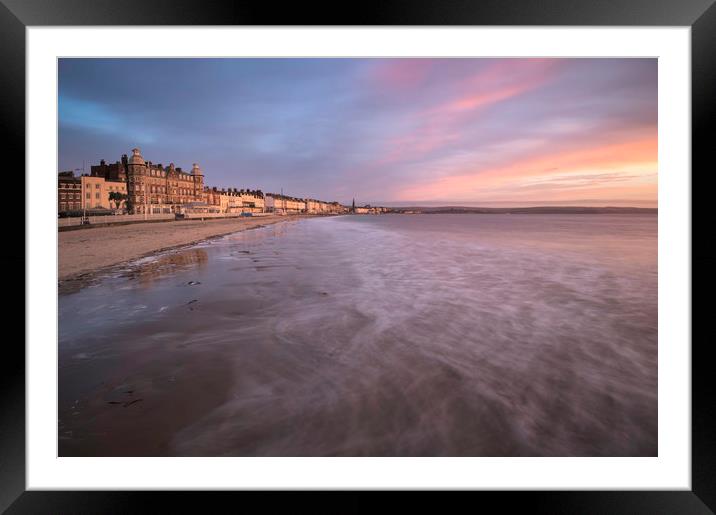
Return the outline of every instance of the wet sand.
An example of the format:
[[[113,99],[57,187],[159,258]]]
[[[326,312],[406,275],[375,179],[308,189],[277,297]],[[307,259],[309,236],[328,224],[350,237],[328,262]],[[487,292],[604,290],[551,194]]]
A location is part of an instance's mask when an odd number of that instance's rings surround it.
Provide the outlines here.
[[[157,343],[150,349],[142,339],[145,335],[137,334],[137,342],[122,342],[126,347],[123,352],[98,360],[93,367],[92,377],[88,377],[80,359],[76,366],[64,366],[63,375],[67,381],[62,385],[61,398],[73,395],[76,399],[64,403],[68,408],[60,410],[59,441],[59,456],[167,456],[173,454],[171,442],[177,427],[186,427],[229,400],[232,375],[230,363],[225,360],[225,353],[211,352],[168,340]],[[95,383],[88,392],[78,393],[77,386]]]
[[[144,223],[116,226],[91,228],[58,232],[58,275],[60,282],[85,280],[101,269],[109,267],[161,251],[198,242],[206,239],[289,220],[300,218],[299,216],[266,216],[213,220],[170,221],[162,223]]]

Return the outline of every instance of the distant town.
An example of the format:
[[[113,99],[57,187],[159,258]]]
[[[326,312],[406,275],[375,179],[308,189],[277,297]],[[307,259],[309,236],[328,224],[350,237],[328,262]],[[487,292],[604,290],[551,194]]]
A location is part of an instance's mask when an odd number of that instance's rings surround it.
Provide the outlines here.
[[[102,159],[98,165],[91,165],[89,174],[75,175],[75,171],[64,171],[58,173],[58,213],[60,217],[119,214],[140,215],[219,216],[223,215],[284,214],[380,214],[390,212],[389,208],[368,205],[356,206],[354,201],[349,207],[333,201],[294,197],[280,193],[265,193],[261,190],[209,187],[205,185],[203,172],[197,163],[193,164],[191,171],[187,172],[171,163],[167,166],[144,160],[139,148],[134,148],[130,157],[123,155],[120,160],[109,164]]]

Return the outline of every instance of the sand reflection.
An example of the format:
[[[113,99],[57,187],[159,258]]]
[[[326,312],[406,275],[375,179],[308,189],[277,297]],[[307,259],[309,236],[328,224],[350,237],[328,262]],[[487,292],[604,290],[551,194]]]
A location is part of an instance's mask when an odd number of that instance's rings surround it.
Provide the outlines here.
[[[199,248],[175,252],[162,256],[152,261],[138,264],[133,268],[125,273],[124,277],[137,280],[142,287],[150,287],[158,280],[164,277],[181,271],[185,271],[195,268],[200,269],[206,266],[208,259],[208,254],[204,249]]]

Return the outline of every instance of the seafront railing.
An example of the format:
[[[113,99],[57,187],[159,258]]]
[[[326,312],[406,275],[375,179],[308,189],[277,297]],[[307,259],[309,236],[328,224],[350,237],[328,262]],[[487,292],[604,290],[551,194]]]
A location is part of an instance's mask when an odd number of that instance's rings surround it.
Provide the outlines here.
[[[103,225],[121,223],[144,222],[174,220],[176,215],[172,213],[162,213],[160,214],[145,214],[125,215],[114,215],[92,216],[86,217],[90,225]],[[244,216],[240,213],[186,213],[183,219],[232,218],[236,218]],[[58,218],[58,227],[67,227],[83,225],[83,217],[68,217],[64,218]],[[253,217],[270,215],[270,213],[252,213]]]
[[[145,221],[145,215],[141,214],[135,215],[110,215],[88,216],[84,219],[88,220],[90,225]],[[83,224],[83,217],[68,217],[64,218],[58,218],[58,227],[76,226]],[[170,220],[175,218],[174,213],[164,213],[160,214],[146,214],[146,221],[159,220]]]
[[[267,216],[271,213],[252,213],[251,216],[246,216],[240,213],[185,213],[183,218],[187,219],[226,218],[235,218],[242,217],[247,218],[254,217]]]

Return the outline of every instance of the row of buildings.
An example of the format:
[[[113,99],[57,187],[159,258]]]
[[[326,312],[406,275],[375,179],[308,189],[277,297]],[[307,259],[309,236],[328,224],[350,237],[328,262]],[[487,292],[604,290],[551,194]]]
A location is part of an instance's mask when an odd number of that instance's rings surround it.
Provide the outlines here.
[[[58,212],[62,214],[87,210],[125,212],[132,214],[158,214],[192,212],[238,213],[323,214],[341,214],[345,213],[374,214],[388,212],[387,208],[366,206],[362,207],[348,207],[335,202],[299,198],[273,193],[264,194],[261,190],[208,188],[204,182],[204,175],[198,164],[193,164],[191,171],[187,172],[171,163],[167,167],[144,160],[139,149],[134,148],[131,157],[123,155],[120,160],[109,164],[102,160],[99,165],[91,166],[90,173],[77,176],[72,171],[60,172],[58,178]]]

